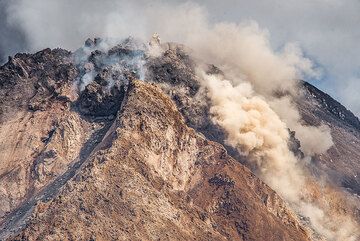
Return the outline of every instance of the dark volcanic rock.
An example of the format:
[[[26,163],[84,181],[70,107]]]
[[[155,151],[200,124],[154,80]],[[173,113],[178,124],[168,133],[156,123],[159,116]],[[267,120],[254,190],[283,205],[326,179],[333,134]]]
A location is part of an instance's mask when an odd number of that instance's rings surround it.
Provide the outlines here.
[[[195,64],[189,56],[183,46],[175,44],[167,44],[166,49],[163,54],[159,57],[153,58],[148,59],[146,66],[147,70],[148,70],[146,78],[155,82],[162,83],[167,83],[173,86],[186,88],[190,95],[195,95],[199,89],[200,85],[195,75],[194,70]]]
[[[333,115],[337,120],[343,122],[343,124],[351,126],[360,131],[360,121],[352,112],[347,109],[337,101],[327,94],[323,92],[314,86],[306,82],[302,82],[303,87],[312,97],[314,99],[319,103],[323,110],[324,110],[329,114]]]
[[[103,40],[99,39],[92,40],[90,39],[86,40],[84,48],[75,52],[75,59],[78,60],[77,67],[79,71],[78,85],[81,92],[77,104],[82,114],[94,116],[104,116],[115,115],[119,108],[124,97],[124,94],[130,81],[136,78],[140,78],[142,74],[142,64],[144,52],[130,37],[107,51],[102,46],[107,44]],[[87,73],[90,79],[83,79]]]
[[[325,154],[313,156],[313,168],[319,169],[316,172],[326,173],[329,178],[338,185],[347,188],[349,191],[360,195],[359,189],[356,183],[360,183],[360,176],[358,175],[360,168],[360,124],[359,120],[352,112],[348,110],[338,102],[328,95],[310,84],[305,82],[301,82],[304,93],[303,97],[296,101],[304,122],[310,125],[317,125],[321,123],[325,123],[330,127],[332,137],[334,144]]]
[[[290,136],[289,142],[288,144],[289,148],[295,155],[296,156],[300,158],[304,158],[304,154],[301,150],[301,144],[299,140],[294,136],[296,135],[295,131],[293,131],[289,130]]]
[[[45,49],[32,55],[28,54],[17,54],[4,65],[0,67],[0,121],[18,110],[28,108],[33,111],[43,110],[49,106],[53,101],[67,102],[67,99],[62,97],[68,94],[69,85],[76,76],[77,72],[75,66],[72,62],[70,52],[62,49]]]
[[[81,94],[78,103],[81,112],[86,115],[99,116],[104,116],[115,115],[119,109],[125,93],[125,86],[114,86],[109,89],[94,81],[85,87],[85,89]]]

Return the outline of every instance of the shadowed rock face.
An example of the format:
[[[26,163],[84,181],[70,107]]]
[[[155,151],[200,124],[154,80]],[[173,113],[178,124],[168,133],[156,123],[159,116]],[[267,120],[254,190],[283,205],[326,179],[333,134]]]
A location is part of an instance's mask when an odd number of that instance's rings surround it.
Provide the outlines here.
[[[352,112],[348,110],[337,101],[332,98],[332,97],[306,82],[302,82],[302,86],[307,92],[308,99],[312,98],[318,102],[318,106],[324,111],[323,114],[328,116],[327,121],[332,117],[340,124],[346,125],[351,128],[358,130],[360,130],[360,122],[358,118]],[[314,113],[319,110],[313,110]],[[320,112],[318,115],[320,116]]]
[[[70,57],[71,53],[65,50],[59,49],[50,50],[49,48],[32,55],[28,54],[17,54],[9,59],[7,63],[1,67],[0,76],[0,122],[4,121],[8,116],[17,112],[27,109],[33,111],[46,109],[48,105],[58,100],[65,103],[67,99],[68,85],[77,75],[77,71]]]
[[[85,42],[85,46],[74,53],[74,58],[77,63],[77,67],[80,73],[77,79],[77,86],[80,90],[80,95],[77,101],[76,105],[82,114],[88,116],[115,116],[124,97],[125,91],[130,80],[141,77],[141,68],[140,64],[144,55],[142,47],[130,38],[111,48],[107,51],[99,49],[101,44],[106,44],[100,39],[93,40],[89,39]]]
[[[19,240],[96,240],[257,240],[309,240],[308,231],[280,197],[243,165],[247,159],[228,146],[223,147],[226,136],[222,129],[211,122],[209,111],[209,103],[201,88],[194,70],[194,63],[182,45],[166,44],[164,54],[158,57],[145,56],[144,49],[128,40],[106,51],[97,49],[100,39],[86,41],[85,48],[74,53],[59,49],[47,49],[34,54],[18,54],[0,69],[0,200],[0,239]],[[315,168],[328,174],[335,182],[356,191],[357,179],[352,179],[352,173],[360,170],[356,163],[359,146],[359,138],[355,119],[326,95],[328,109],[321,106],[321,96],[325,95],[309,85],[303,85],[308,92],[307,101],[299,101],[304,120],[310,124],[318,124],[323,121],[331,124],[335,145],[328,153],[314,158]],[[300,142],[292,135],[289,147],[300,156]],[[145,60],[145,80],[153,84],[137,80],[143,75],[138,59]],[[209,74],[223,74],[214,66],[209,65]],[[83,77],[87,74],[92,75],[91,81],[85,83]],[[345,160],[341,157],[347,152],[354,153]],[[345,146],[345,138],[356,142]],[[355,167],[351,170],[348,161]]]
[[[79,100],[79,107],[81,112],[86,115],[104,116],[115,115],[120,107],[120,105],[124,97],[125,89],[124,91],[124,86],[116,86],[110,89],[104,89],[99,83],[95,82],[95,81],[86,86],[85,90],[81,94]]]
[[[338,185],[346,188],[349,192],[360,195],[360,188],[359,190],[360,178],[359,174],[360,166],[360,122],[357,117],[338,102],[325,93],[305,82],[302,83],[305,97],[297,102],[304,121],[306,124],[316,125],[323,123],[327,124],[330,128],[334,144],[325,154],[314,156],[313,162],[320,171],[327,174],[331,180]]]

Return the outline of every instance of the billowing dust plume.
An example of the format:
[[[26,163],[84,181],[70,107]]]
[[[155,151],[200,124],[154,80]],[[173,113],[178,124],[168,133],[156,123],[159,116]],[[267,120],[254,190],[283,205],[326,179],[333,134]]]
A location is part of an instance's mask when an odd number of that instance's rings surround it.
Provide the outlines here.
[[[345,215],[334,214],[331,208],[326,203],[314,202],[309,186],[310,175],[304,167],[305,160],[301,160],[290,151],[288,145],[290,139],[288,128],[296,132],[295,136],[300,140],[301,149],[307,158],[315,154],[320,154],[327,151],[333,144],[329,127],[322,125],[317,127],[304,125],[293,99],[301,95],[298,86],[298,79],[307,76],[315,76],[319,73],[312,65],[311,61],[303,56],[299,47],[293,44],[286,45],[281,52],[274,52],[270,46],[267,32],[263,31],[255,23],[241,24],[222,23],[214,26],[205,25],[200,35],[189,36],[187,45],[192,47],[195,56],[203,61],[213,63],[223,71],[225,76],[207,75],[204,70],[199,70],[199,75],[212,103],[211,112],[214,122],[223,128],[227,134],[226,142],[248,158],[260,176],[269,185],[288,201],[294,210],[308,218],[315,231],[330,240],[357,240],[359,230],[352,218]]]
[[[228,145],[238,149],[242,153],[247,156],[248,160],[254,164],[257,168],[258,175],[270,186],[280,194],[284,199],[288,201],[292,208],[305,217],[308,217],[314,230],[320,234],[331,240],[356,240],[358,231],[355,223],[348,217],[336,214],[332,215],[331,211],[319,205],[313,201],[307,187],[307,181],[308,175],[302,166],[301,161],[288,149],[289,133],[286,125],[272,109],[265,99],[255,94],[250,84],[246,82],[234,85],[229,81],[213,75],[208,75],[203,72],[201,74],[203,85],[207,88],[209,97],[212,103],[210,111],[213,116],[213,121],[220,126],[227,132],[228,136],[226,141]]]

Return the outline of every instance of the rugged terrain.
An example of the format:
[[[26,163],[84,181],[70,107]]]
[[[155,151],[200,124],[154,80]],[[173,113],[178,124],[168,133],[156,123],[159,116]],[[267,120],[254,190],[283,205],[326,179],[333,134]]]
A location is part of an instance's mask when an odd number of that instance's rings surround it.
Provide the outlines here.
[[[170,43],[163,46],[165,50],[160,56],[148,56],[144,47],[126,41],[104,52],[96,48],[99,39],[86,41],[84,48],[73,53],[60,49],[46,49],[34,54],[17,54],[0,68],[0,239],[19,240],[252,240],[308,240],[312,238],[312,232],[303,220],[272,190],[246,167],[246,158],[224,143],[226,134],[210,120],[207,102],[197,102],[200,87],[194,68],[194,63],[182,46]],[[304,97],[297,102],[305,123],[316,125],[324,122],[330,125],[335,145],[325,154],[312,157],[312,171],[315,176],[324,174],[339,190],[340,199],[350,197],[353,202],[350,210],[346,205],[338,207],[358,217],[359,172],[360,122],[354,115],[329,96],[307,83],[303,83]],[[208,65],[208,73],[221,73],[215,66]],[[299,146],[295,146],[293,151],[299,151]]]
[[[360,179],[359,175],[360,165],[360,155],[359,151],[360,147],[360,122],[358,118],[338,102],[325,93],[308,83],[304,82],[303,87],[306,98],[298,102],[304,121],[309,124],[318,125],[320,122],[325,123],[330,127],[334,144],[327,152],[321,155],[315,156],[313,160],[315,165],[329,175],[331,179],[339,185],[346,188],[352,193],[360,195]]]

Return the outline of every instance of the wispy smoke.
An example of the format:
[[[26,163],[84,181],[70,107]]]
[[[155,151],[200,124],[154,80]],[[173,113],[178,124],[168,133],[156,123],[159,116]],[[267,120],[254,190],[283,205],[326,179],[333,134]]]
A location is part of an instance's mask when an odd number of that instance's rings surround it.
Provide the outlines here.
[[[199,69],[199,77],[203,86],[207,91],[212,104],[211,111],[213,121],[223,128],[227,135],[226,143],[248,157],[261,177],[303,216],[309,218],[312,226],[319,233],[331,240],[355,240],[358,231],[351,218],[344,216],[337,217],[327,208],[311,199],[311,193],[306,192],[309,176],[303,168],[301,162],[288,148],[289,137],[288,128],[296,131],[296,137],[300,140],[302,150],[306,156],[325,152],[332,144],[330,129],[324,125],[317,127],[304,125],[297,109],[293,102],[293,96],[299,95],[297,79],[306,76],[316,77],[320,74],[313,66],[309,59],[304,58],[300,48],[295,44],[289,44],[279,51],[273,51],[269,42],[269,32],[260,28],[256,22],[248,22],[239,24],[229,23],[210,24],[206,11],[201,7],[192,3],[180,4],[170,4],[163,1],[135,1],[131,2],[110,0],[101,2],[81,0],[77,1],[65,0],[60,1],[42,0],[14,0],[7,7],[8,21],[21,27],[26,36],[30,49],[35,50],[46,47],[62,47],[74,49],[81,45],[82,41],[89,37],[100,37],[119,40],[131,35],[146,42],[154,32],[158,32],[164,41],[174,41],[182,43],[191,48],[193,57],[199,61],[216,65],[225,73],[225,78],[206,74]],[[97,72],[93,65],[85,68],[82,77],[79,81],[80,90],[92,81]],[[113,66],[121,59],[102,59],[103,62]],[[84,49],[77,60],[88,59],[88,49]]]
[[[105,78],[106,83],[108,92],[115,85],[128,85],[128,76],[129,71],[140,80],[144,80],[145,73],[144,62],[144,52],[146,47],[147,46],[131,38],[120,41],[112,39],[101,39],[97,38],[94,40],[88,39],[83,47],[75,51],[73,55],[74,62],[80,71],[79,77],[75,82],[75,87],[77,87],[79,91],[83,91],[96,77]],[[106,72],[105,76],[100,76],[102,71]]]

